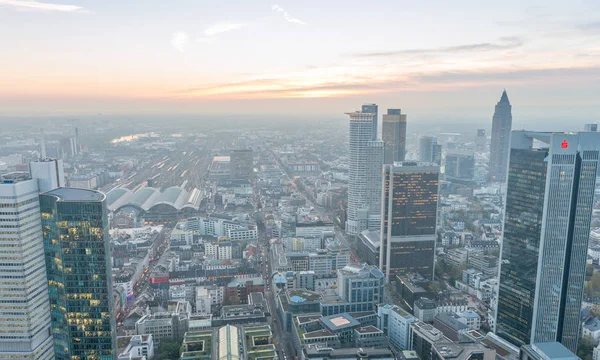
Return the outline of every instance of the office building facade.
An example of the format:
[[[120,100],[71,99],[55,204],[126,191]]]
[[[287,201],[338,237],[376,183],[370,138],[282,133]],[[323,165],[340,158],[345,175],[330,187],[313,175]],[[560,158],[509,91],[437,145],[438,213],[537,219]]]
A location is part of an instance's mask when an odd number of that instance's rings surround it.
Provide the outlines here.
[[[240,150],[232,150],[230,154],[230,171],[231,177],[235,179],[244,178],[248,178],[252,174],[254,165],[253,158],[253,151],[248,149],[242,149]]]
[[[406,148],[406,136],[407,116],[401,113],[401,109],[388,109],[387,114],[382,115],[382,140],[385,148],[384,161],[385,164],[392,164],[398,161],[404,161]]]
[[[50,313],[50,305],[48,299],[48,284],[44,262],[40,261],[44,255],[44,246],[40,221],[40,210],[37,179],[29,179],[28,174],[10,174],[0,180],[0,264],[0,326],[0,359],[54,359],[54,352]]]
[[[591,132],[573,133],[547,133],[514,131],[511,136],[511,147],[500,271],[499,289],[496,322],[496,331],[499,336],[518,346],[536,342],[558,341],[574,352],[577,346],[587,253],[600,147],[600,134]],[[542,143],[542,147],[534,149],[534,144]]]
[[[375,141],[376,139],[377,141],[378,127],[378,105],[376,104],[363,104],[361,108],[361,112],[364,113],[369,113],[373,114],[371,136],[371,140]]]
[[[380,232],[380,268],[389,280],[396,274],[417,273],[427,279],[432,280],[434,273],[434,256],[436,237],[437,211],[439,184],[439,166],[432,163],[406,161],[383,166],[382,193],[382,218]]]
[[[488,179],[495,182],[505,182],[509,156],[509,148],[512,125],[512,108],[505,89],[500,100],[496,105],[493,117],[490,151],[490,157]]]
[[[111,259],[108,238],[106,196],[99,192],[82,189],[59,188],[40,195],[40,203],[52,322],[56,359],[62,360],[85,359],[112,360],[116,358],[115,320],[112,301]]]
[[[346,227],[346,232],[351,235],[356,235],[369,228],[377,228],[380,221],[380,215],[381,168],[383,164],[383,142],[373,140],[373,128],[372,124],[374,117],[373,113],[354,112],[346,114],[350,116],[349,135],[348,183],[348,203]]]
[[[458,151],[454,150],[446,154],[445,163],[445,175],[448,179],[467,180],[465,181],[473,180],[475,164],[474,155],[472,152],[462,151]]]
[[[442,153],[441,145],[435,137],[427,136],[422,136],[419,140],[419,160],[423,162],[431,162],[440,165],[441,163],[441,151]]]
[[[486,133],[485,129],[478,129],[477,131],[477,135],[475,139],[475,142],[476,150],[481,152],[485,151],[487,139],[486,138]]]
[[[46,158],[31,162],[30,165],[31,177],[37,180],[39,189],[41,193],[65,186],[65,179],[63,161],[62,159],[52,159]]]

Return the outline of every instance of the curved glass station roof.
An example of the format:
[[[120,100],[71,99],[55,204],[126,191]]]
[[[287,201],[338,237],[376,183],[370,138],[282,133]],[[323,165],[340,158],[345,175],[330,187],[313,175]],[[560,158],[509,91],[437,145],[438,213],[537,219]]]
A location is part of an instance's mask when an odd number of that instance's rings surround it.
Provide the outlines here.
[[[154,206],[161,205],[165,205],[170,206],[179,211],[183,208],[189,208],[198,210],[202,197],[202,191],[196,188],[189,192],[179,186],[175,186],[166,189],[162,192],[158,189],[151,187],[145,187],[140,189],[134,193],[130,190],[125,188],[117,188],[110,191],[106,194],[107,200],[108,210],[113,211],[117,211],[124,207],[131,206],[146,211],[150,211]]]

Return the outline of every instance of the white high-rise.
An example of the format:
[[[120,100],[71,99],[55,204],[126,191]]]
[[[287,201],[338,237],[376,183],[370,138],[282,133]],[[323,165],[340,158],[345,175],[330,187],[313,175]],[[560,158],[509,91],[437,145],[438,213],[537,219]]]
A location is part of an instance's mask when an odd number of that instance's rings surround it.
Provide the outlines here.
[[[46,271],[45,264],[37,180],[29,179],[28,174],[16,173],[4,176],[0,181],[0,276],[1,280],[0,285],[0,360],[17,359],[54,359],[54,352]]]
[[[65,187],[65,181],[63,161],[62,159],[57,159],[43,158],[30,163],[31,177],[37,179],[40,193],[46,192],[61,187]]]
[[[380,224],[381,214],[381,179],[384,151],[383,142],[379,140],[373,140],[374,123],[376,114],[370,113],[358,112],[346,113],[350,116],[349,133],[348,185],[348,203],[346,227],[346,232],[351,235],[356,235],[367,229],[377,230]]]

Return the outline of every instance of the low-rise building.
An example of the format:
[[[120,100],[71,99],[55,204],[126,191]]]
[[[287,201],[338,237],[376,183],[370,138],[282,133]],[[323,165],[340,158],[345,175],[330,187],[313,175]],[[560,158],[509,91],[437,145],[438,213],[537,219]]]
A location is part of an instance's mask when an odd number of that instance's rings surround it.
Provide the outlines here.
[[[389,339],[389,344],[397,349],[404,350],[410,349],[411,324],[417,320],[416,318],[398,306],[386,304],[378,306],[378,321],[377,325]]]
[[[143,335],[136,335],[132,336],[127,346],[118,356],[118,360],[130,360],[144,357],[149,360],[154,359],[154,344],[152,334],[147,334]]]

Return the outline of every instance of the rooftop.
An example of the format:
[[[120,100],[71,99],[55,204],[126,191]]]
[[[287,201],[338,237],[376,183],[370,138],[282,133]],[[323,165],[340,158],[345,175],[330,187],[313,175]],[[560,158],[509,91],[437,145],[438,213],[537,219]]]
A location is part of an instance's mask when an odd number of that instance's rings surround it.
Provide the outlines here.
[[[74,202],[83,201],[100,201],[104,200],[106,196],[102,193],[98,191],[76,188],[59,188],[52,190],[45,193],[42,195],[54,196],[58,198],[58,201]]]
[[[550,360],[576,360],[581,359],[559,342],[546,342],[544,343],[536,343],[529,345],[534,351],[541,355],[545,355],[543,359]]]
[[[369,326],[357,328],[357,329],[354,330],[360,334],[379,333],[383,333],[383,331],[374,326],[370,325]]]
[[[360,326],[360,323],[353,317],[347,313],[341,313],[343,314],[332,315],[321,318],[321,321],[326,328],[332,331],[334,331],[347,328],[351,328]]]

